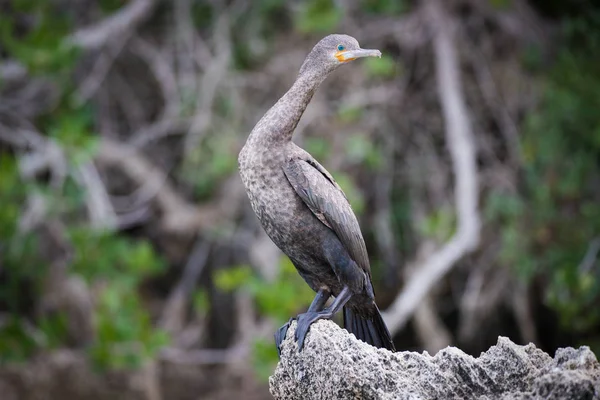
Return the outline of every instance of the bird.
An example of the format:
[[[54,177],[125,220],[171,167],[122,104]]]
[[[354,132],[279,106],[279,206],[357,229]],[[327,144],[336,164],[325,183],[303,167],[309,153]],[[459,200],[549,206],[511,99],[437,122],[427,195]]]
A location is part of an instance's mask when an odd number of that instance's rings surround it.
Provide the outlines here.
[[[320,84],[337,68],[354,60],[366,57],[381,57],[380,50],[360,48],[358,41],[349,35],[331,34],[319,41],[306,57],[292,86],[264,115],[253,128],[238,156],[238,169],[253,210],[268,236],[289,258],[302,278],[317,293],[307,311],[290,320],[275,333],[275,342],[279,354],[290,323],[296,318],[295,340],[298,344],[298,351],[302,351],[310,325],[320,319],[330,319],[343,308],[344,328],[361,340],[376,347],[396,351],[393,342],[375,301],[368,254],[358,221],[345,194],[333,177],[315,158],[292,141],[293,133],[302,115]],[[326,308],[326,303],[332,296],[336,299]]]

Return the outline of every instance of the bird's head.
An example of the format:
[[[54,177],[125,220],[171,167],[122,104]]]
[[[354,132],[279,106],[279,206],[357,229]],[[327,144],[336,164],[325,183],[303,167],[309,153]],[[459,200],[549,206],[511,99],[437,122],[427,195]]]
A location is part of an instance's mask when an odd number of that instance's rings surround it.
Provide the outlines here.
[[[357,40],[349,35],[339,34],[333,34],[327,36],[317,43],[307,57],[300,70],[300,75],[308,71],[323,74],[328,74],[339,66],[359,58],[366,57],[381,57],[381,51],[372,49],[361,49]]]

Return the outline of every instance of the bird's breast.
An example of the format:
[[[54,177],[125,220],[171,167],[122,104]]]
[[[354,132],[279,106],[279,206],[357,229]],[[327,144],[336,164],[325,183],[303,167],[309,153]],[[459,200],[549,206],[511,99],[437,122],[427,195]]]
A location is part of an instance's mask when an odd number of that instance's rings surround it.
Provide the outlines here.
[[[283,171],[284,155],[283,151],[275,155],[259,150],[245,149],[240,153],[239,162],[240,174],[252,207],[263,227],[271,239],[283,250],[287,243],[297,240],[302,233],[299,229],[306,219],[311,219],[313,215],[302,215],[310,212],[294,191]]]

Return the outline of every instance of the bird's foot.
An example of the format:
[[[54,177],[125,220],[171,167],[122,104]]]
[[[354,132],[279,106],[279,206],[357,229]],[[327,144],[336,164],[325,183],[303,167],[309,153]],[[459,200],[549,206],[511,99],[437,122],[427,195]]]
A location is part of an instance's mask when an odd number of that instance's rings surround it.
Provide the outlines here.
[[[281,345],[284,340],[286,336],[287,331],[291,322],[295,320],[297,318],[293,317],[289,319],[289,321],[279,328],[274,335],[277,352],[279,357],[281,356]]]
[[[304,341],[312,323],[313,323],[320,319],[326,318],[330,318],[332,316],[326,312],[309,312],[298,315],[297,320],[297,325],[295,333],[295,338],[297,342],[299,352],[303,350]]]

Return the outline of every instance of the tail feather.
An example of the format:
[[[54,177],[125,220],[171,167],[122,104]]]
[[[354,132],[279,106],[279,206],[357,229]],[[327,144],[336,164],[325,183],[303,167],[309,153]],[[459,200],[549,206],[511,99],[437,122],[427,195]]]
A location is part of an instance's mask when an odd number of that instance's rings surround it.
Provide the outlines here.
[[[360,315],[348,306],[344,307],[344,326],[349,332],[354,334],[359,339],[376,347],[396,351],[388,330],[376,305],[374,307],[368,315],[370,316]]]
[[[372,324],[367,324],[369,329],[369,337],[370,335],[371,342],[375,347],[379,348],[383,347],[383,343],[382,340],[375,329],[374,325]]]

